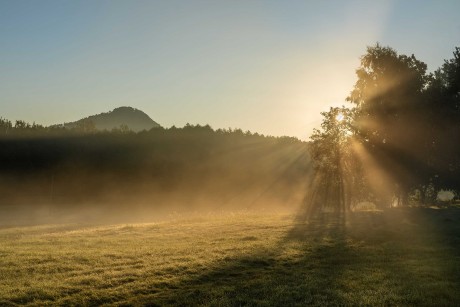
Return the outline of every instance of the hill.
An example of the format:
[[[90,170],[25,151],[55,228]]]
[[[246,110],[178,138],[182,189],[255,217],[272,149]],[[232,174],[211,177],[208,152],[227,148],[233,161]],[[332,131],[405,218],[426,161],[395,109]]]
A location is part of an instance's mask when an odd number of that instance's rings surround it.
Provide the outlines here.
[[[63,126],[67,128],[73,128],[80,125],[86,121],[90,121],[94,124],[96,129],[101,130],[111,130],[126,125],[131,130],[136,132],[144,130],[150,130],[151,128],[160,127],[160,125],[153,120],[145,113],[140,110],[131,107],[123,106],[108,112],[90,116],[74,122],[66,123]]]

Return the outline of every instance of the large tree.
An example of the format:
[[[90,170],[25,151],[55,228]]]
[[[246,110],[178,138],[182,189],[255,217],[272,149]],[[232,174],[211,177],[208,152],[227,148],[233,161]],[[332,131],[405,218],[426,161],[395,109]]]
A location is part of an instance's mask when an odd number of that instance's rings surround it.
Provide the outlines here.
[[[422,100],[422,95],[429,79],[426,73],[427,65],[413,56],[399,55],[394,49],[377,44],[367,48],[367,52],[361,59],[361,65],[356,72],[358,79],[350,95],[347,100],[357,105],[359,111],[356,124],[359,125],[359,131],[362,137],[373,144],[399,142],[400,130],[392,127],[406,126],[407,117]]]
[[[429,81],[426,64],[418,60],[413,56],[399,55],[394,49],[377,44],[368,48],[366,53],[361,59],[361,64],[356,72],[358,79],[350,95],[347,100],[355,104],[357,108],[356,118],[354,124],[357,130],[357,135],[366,149],[379,163],[394,183],[392,193],[396,195],[401,202],[405,202],[409,190],[419,183],[420,178],[428,171],[426,166],[424,153],[426,140],[420,133],[424,128],[424,94]]]

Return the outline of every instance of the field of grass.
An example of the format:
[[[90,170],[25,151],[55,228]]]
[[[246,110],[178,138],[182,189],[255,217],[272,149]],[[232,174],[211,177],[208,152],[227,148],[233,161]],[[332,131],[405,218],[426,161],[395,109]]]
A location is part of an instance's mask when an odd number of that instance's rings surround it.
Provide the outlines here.
[[[35,226],[0,229],[0,306],[31,305],[184,305],[238,306],[373,305],[413,305],[460,306],[460,209],[391,209],[384,212],[356,212],[340,219],[327,214],[310,221],[289,215],[240,213],[208,216],[147,224],[89,225],[76,224]]]

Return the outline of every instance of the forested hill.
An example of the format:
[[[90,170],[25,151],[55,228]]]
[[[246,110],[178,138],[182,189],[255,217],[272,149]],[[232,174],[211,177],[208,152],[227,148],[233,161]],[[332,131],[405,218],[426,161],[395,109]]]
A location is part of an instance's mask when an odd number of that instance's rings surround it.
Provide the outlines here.
[[[83,125],[87,122],[94,124],[94,128],[98,130],[106,130],[119,129],[120,127],[124,127],[136,132],[149,129],[161,126],[149,117],[146,113],[137,109],[130,107],[119,107],[110,112],[102,113],[84,118],[77,121],[63,124],[64,127],[69,128],[74,128]]]

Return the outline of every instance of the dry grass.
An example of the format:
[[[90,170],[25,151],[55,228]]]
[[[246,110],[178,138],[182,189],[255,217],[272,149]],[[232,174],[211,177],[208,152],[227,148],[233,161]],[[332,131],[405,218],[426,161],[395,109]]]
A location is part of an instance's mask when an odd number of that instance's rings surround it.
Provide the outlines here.
[[[235,306],[244,305],[435,305],[460,305],[460,214],[458,209],[413,209],[380,212],[359,212],[342,219],[327,215],[309,222],[296,219],[292,216],[273,214],[233,214],[151,224],[132,224],[101,226],[73,225],[51,225],[0,229],[0,305],[191,305]]]

